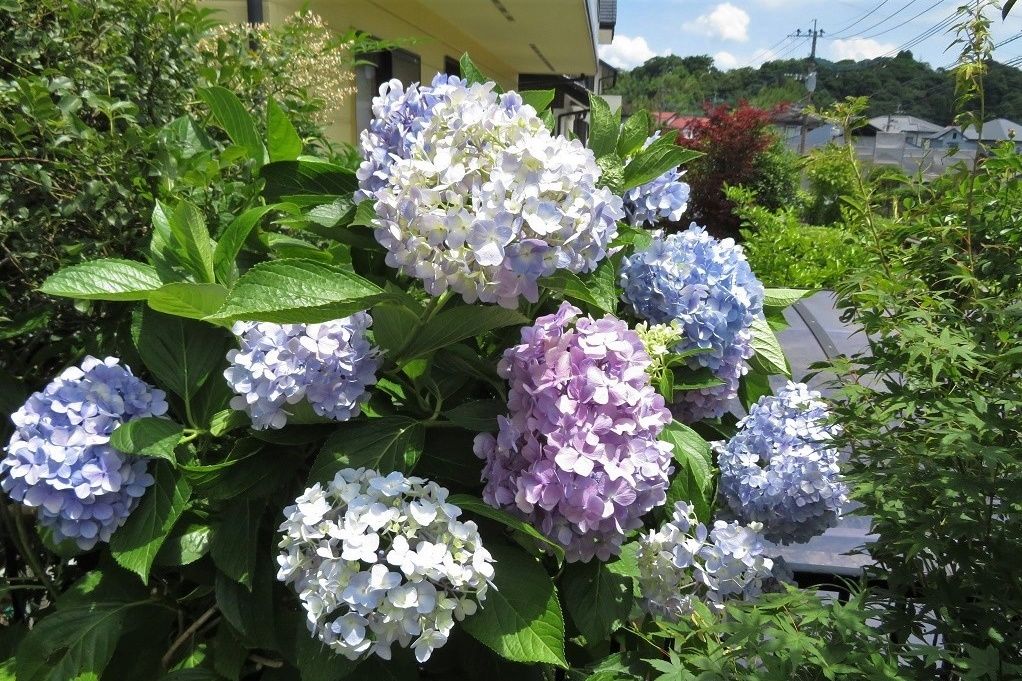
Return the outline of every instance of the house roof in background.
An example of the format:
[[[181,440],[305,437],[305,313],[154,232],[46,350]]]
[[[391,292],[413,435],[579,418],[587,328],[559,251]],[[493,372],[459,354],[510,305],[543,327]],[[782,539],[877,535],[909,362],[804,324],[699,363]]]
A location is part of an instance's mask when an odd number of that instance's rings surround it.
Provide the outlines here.
[[[944,136],[952,132],[960,132],[959,126],[949,125],[934,133],[929,136],[930,139],[936,139]]]
[[[1004,141],[1012,139],[1022,142],[1022,125],[1003,118],[999,118],[984,123],[982,130],[981,141]],[[969,128],[965,130],[964,135],[968,140],[977,140],[977,135],[974,128]]]
[[[942,130],[943,126],[931,122],[914,116],[906,115],[885,115],[871,118],[868,123],[880,132],[901,133],[905,132],[936,133]]]
[[[707,118],[703,116],[688,116],[679,114],[672,112],[665,112],[655,111],[651,112],[654,122],[657,126],[683,131],[705,122]]]

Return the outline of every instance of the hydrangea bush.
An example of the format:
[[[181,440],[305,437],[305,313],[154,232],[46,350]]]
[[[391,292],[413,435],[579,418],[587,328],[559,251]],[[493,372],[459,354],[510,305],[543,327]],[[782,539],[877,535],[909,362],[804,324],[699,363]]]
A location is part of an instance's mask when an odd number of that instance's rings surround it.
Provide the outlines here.
[[[844,498],[818,398],[798,388],[767,398],[769,376],[789,372],[771,325],[802,292],[764,290],[734,243],[714,240],[699,226],[668,236],[646,229],[678,216],[687,190],[677,169],[694,155],[676,145],[673,134],[653,135],[646,114],[621,122],[601,98],[593,96],[588,146],[550,133],[552,91],[502,92],[464,58],[461,78],[439,75],[428,85],[387,83],[376,98],[358,172],[302,155],[303,143],[272,105],[267,143],[229,92],[210,99],[215,121],[237,144],[223,163],[244,163],[258,175],[261,201],[211,233],[197,208],[184,201],[154,208],[150,262],[99,259],[61,270],[43,284],[45,294],[130,307],[133,323],[96,341],[111,358],[71,368],[16,410],[0,473],[3,519],[23,559],[4,573],[33,589],[11,598],[20,653],[7,663],[21,681],[74,678],[205,679],[475,678],[481,668],[509,677],[567,668],[580,678],[624,655],[645,679],[666,660],[650,658],[641,634],[700,612],[705,628],[730,621],[727,607],[754,601],[773,564],[759,529],[800,539],[795,525],[836,513]],[[739,429],[726,410],[753,409]],[[708,440],[734,438],[713,451]]]

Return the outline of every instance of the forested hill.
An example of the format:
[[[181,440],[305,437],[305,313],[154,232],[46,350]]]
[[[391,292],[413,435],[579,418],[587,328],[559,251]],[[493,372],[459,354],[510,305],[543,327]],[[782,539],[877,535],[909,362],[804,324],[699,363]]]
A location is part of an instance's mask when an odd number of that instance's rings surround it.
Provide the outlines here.
[[[644,108],[682,113],[700,113],[704,102],[735,103],[742,100],[764,107],[803,100],[805,85],[793,76],[806,73],[806,60],[785,60],[766,62],[757,69],[747,67],[725,71],[718,70],[709,56],[672,56],[654,58],[629,72],[621,72],[611,93],[623,95],[628,109]],[[871,103],[869,116],[899,112],[920,117],[939,124],[949,124],[953,115],[954,86],[951,72],[915,60],[910,52],[904,51],[896,57],[857,61],[817,61],[818,83],[814,103],[821,107],[849,96],[869,96]],[[992,61],[986,84],[987,117],[1022,121],[1022,70]]]

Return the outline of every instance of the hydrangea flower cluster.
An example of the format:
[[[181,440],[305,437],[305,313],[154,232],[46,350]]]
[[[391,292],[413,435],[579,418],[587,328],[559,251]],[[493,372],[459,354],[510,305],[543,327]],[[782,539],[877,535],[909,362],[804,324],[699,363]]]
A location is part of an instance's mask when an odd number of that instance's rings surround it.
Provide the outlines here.
[[[534,109],[513,92],[496,95],[492,83],[467,85],[449,82],[431,92],[442,95],[432,106],[430,119],[406,127],[419,130],[407,150],[407,159],[391,153],[392,163],[383,171],[376,171],[362,182],[363,191],[373,191],[377,240],[387,249],[386,264],[423,281],[427,292],[436,296],[451,288],[469,302],[481,301],[516,308],[520,295],[533,302],[539,299],[537,280],[562,268],[575,273],[592,271],[607,254],[607,246],[617,233],[616,220],[623,217],[622,200],[608,189],[596,187],[601,172],[592,153],[578,141],[551,135]],[[370,159],[379,152],[371,145],[366,151]],[[369,181],[386,176],[386,184]]]
[[[556,313],[538,318],[534,326],[522,329],[522,344],[506,349],[497,371],[510,382],[509,417],[498,417],[499,435],[481,434],[475,439],[475,453],[485,460],[483,498],[487,503],[520,516],[565,547],[568,561],[606,560],[619,552],[625,533],[641,526],[640,516],[665,502],[672,457],[670,445],[656,439],[672,417],[661,396],[651,387],[646,371],[651,361],[636,333],[619,320],[609,316],[594,321],[566,302]]]
[[[307,613],[308,629],[331,649],[353,660],[375,655],[389,660],[393,643],[412,648],[421,663],[446,642],[454,623],[475,612],[484,599],[494,573],[491,556],[484,548],[474,521],[458,521],[462,509],[447,502],[448,490],[430,481],[393,472],[385,476],[373,470],[348,468],[338,472],[330,483],[313,485],[284,510],[277,580],[293,585]]]
[[[399,80],[393,79],[381,85],[378,97],[374,98],[372,104],[373,118],[369,126],[359,137],[363,159],[356,174],[361,188],[354,193],[356,203],[372,197],[375,192],[388,184],[391,167],[396,160],[409,158],[413,145],[432,117],[434,107],[450,88],[464,86],[464,81],[457,77],[437,73],[430,86],[413,84],[405,88]]]
[[[677,501],[671,521],[655,532],[651,532],[640,540],[637,556],[640,575],[639,582],[644,607],[651,613],[675,622],[691,612],[695,601],[702,601],[714,609],[721,610],[725,600],[734,598],[753,599],[761,593],[764,580],[770,577],[773,561],[763,555],[764,547],[758,522],[743,526],[718,520],[711,530],[697,520],[692,505]]]
[[[283,428],[288,420],[287,406],[306,400],[317,414],[339,422],[358,415],[361,405],[368,400],[367,387],[376,383],[375,373],[380,363],[379,354],[366,337],[366,331],[373,321],[365,312],[321,324],[286,324],[237,322],[232,330],[240,338],[241,348],[229,351],[227,357],[232,365],[223,374],[237,396],[231,399],[231,408],[249,413],[254,429]]]
[[[100,542],[108,542],[114,531],[124,523],[154,479],[147,471],[148,458],[123,455],[109,445],[110,434],[121,424],[137,418],[165,415],[168,407],[165,393],[137,378],[113,356],[102,360],[89,356],[77,367],[68,368],[42,390],[33,394],[12,417],[16,429],[6,449],[7,455],[0,463],[0,486],[13,500],[37,509],[40,524],[52,530],[56,541],[72,540],[82,549],[90,549]]]
[[[775,396],[764,396],[751,407],[749,415],[739,423],[739,432],[724,446],[717,446],[720,471],[719,491],[738,519],[762,522],[768,539],[785,543],[804,542],[835,524],[848,500],[848,488],[840,477],[839,454],[832,441],[841,428],[829,422],[829,412],[819,393],[811,390],[804,384],[790,383]]]
[[[681,180],[683,173],[675,168],[646,183],[628,190],[624,196],[624,208],[629,224],[638,227],[655,225],[662,220],[679,221],[686,209],[690,193],[690,186]],[[645,141],[643,149],[648,148],[661,134],[657,131]]]
[[[625,299],[639,317],[655,324],[676,321],[681,325],[685,337],[676,347],[676,351],[701,350],[687,361],[692,369],[708,368],[723,384],[684,393],[677,407],[681,418],[692,421],[720,416],[727,410],[727,401],[737,396],[740,378],[748,371],[747,361],[752,355],[752,325],[763,309],[764,287],[753,273],[741,248],[731,239],[718,240],[693,223],[685,232],[656,237],[649,248],[624,258],[619,276]]]

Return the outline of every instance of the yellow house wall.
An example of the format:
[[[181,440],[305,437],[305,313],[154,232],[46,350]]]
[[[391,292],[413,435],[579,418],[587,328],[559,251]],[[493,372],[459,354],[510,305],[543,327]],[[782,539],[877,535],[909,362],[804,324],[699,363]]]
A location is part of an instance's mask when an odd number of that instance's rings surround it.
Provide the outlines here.
[[[353,27],[382,39],[411,39],[404,48],[419,55],[421,60],[421,78],[426,81],[443,69],[446,55],[456,59],[467,51],[481,70],[506,88],[514,88],[517,84],[518,72],[454,25],[428,10],[428,4],[411,0],[264,0],[264,19],[271,23],[278,23],[304,6],[322,17],[328,25],[340,33]],[[336,115],[337,119],[328,129],[328,136],[339,141],[354,142],[357,134],[353,94],[342,105]],[[246,0],[204,0],[202,4],[221,11],[218,18],[225,22],[246,22]]]

